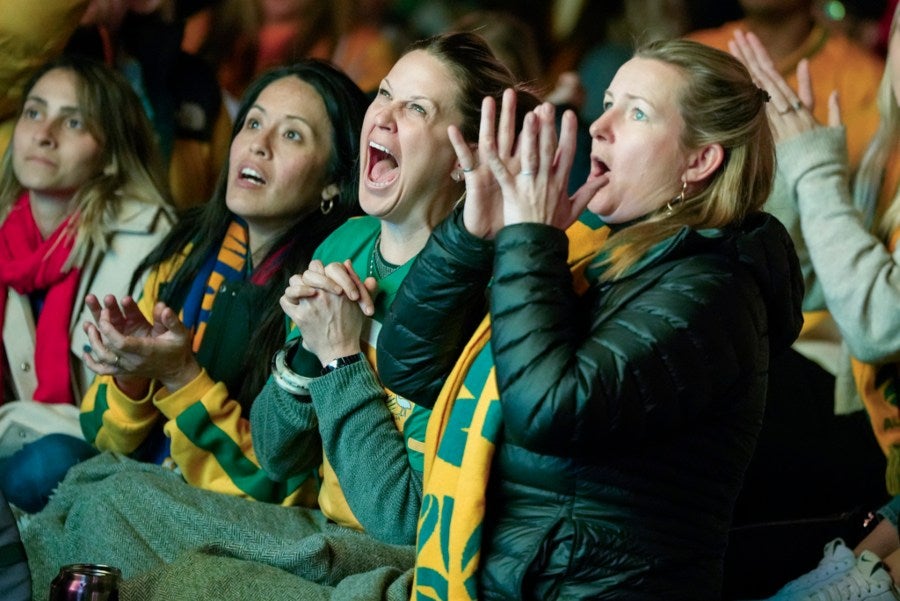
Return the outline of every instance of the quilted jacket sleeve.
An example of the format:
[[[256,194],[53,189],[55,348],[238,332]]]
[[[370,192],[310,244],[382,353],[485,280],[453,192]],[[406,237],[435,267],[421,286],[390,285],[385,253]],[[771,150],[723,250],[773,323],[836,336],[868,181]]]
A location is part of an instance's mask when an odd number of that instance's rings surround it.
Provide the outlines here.
[[[388,388],[422,406],[432,407],[447,376],[459,357],[461,350],[486,312],[485,290],[490,279],[493,243],[470,235],[462,223],[462,212],[452,214],[434,230],[426,245],[412,266],[392,305],[381,330],[378,352],[378,374]]]

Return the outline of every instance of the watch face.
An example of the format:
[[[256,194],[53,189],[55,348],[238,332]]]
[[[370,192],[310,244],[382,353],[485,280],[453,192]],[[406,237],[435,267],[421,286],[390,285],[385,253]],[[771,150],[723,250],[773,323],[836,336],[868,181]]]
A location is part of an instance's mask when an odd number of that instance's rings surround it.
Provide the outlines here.
[[[356,353],[358,354],[338,358],[331,361],[322,368],[322,375],[329,373],[334,370],[360,361],[362,357],[362,353]]]

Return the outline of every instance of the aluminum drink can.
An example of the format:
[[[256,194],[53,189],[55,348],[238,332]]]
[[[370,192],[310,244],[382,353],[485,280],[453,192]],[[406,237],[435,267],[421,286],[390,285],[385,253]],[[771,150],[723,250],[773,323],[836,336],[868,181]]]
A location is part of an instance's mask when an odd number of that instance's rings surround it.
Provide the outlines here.
[[[58,574],[51,583],[49,601],[119,601],[119,582],[121,578],[121,571],[117,568],[111,566],[98,564],[72,564],[61,567]]]

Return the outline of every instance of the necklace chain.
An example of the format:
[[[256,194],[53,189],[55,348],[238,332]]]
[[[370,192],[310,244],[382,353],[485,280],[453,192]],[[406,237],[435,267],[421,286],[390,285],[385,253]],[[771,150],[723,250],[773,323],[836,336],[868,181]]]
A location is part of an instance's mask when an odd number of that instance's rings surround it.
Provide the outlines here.
[[[375,278],[379,281],[389,276],[401,266],[396,265],[387,261],[383,256],[380,249],[381,234],[379,233],[376,238],[370,257],[368,275]]]

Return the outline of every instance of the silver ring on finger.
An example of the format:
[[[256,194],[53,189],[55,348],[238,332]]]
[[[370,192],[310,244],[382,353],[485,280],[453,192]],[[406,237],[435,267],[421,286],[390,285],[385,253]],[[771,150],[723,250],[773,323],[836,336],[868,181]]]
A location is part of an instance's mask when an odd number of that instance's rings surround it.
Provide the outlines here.
[[[118,368],[119,366],[120,358],[121,357],[117,354],[116,353],[114,362],[112,364],[113,367]]]
[[[792,103],[792,109],[795,111],[800,111],[804,106],[802,102],[798,99],[795,99]]]
[[[524,170],[519,173],[520,176],[525,176],[529,177],[533,175],[533,172]]]

